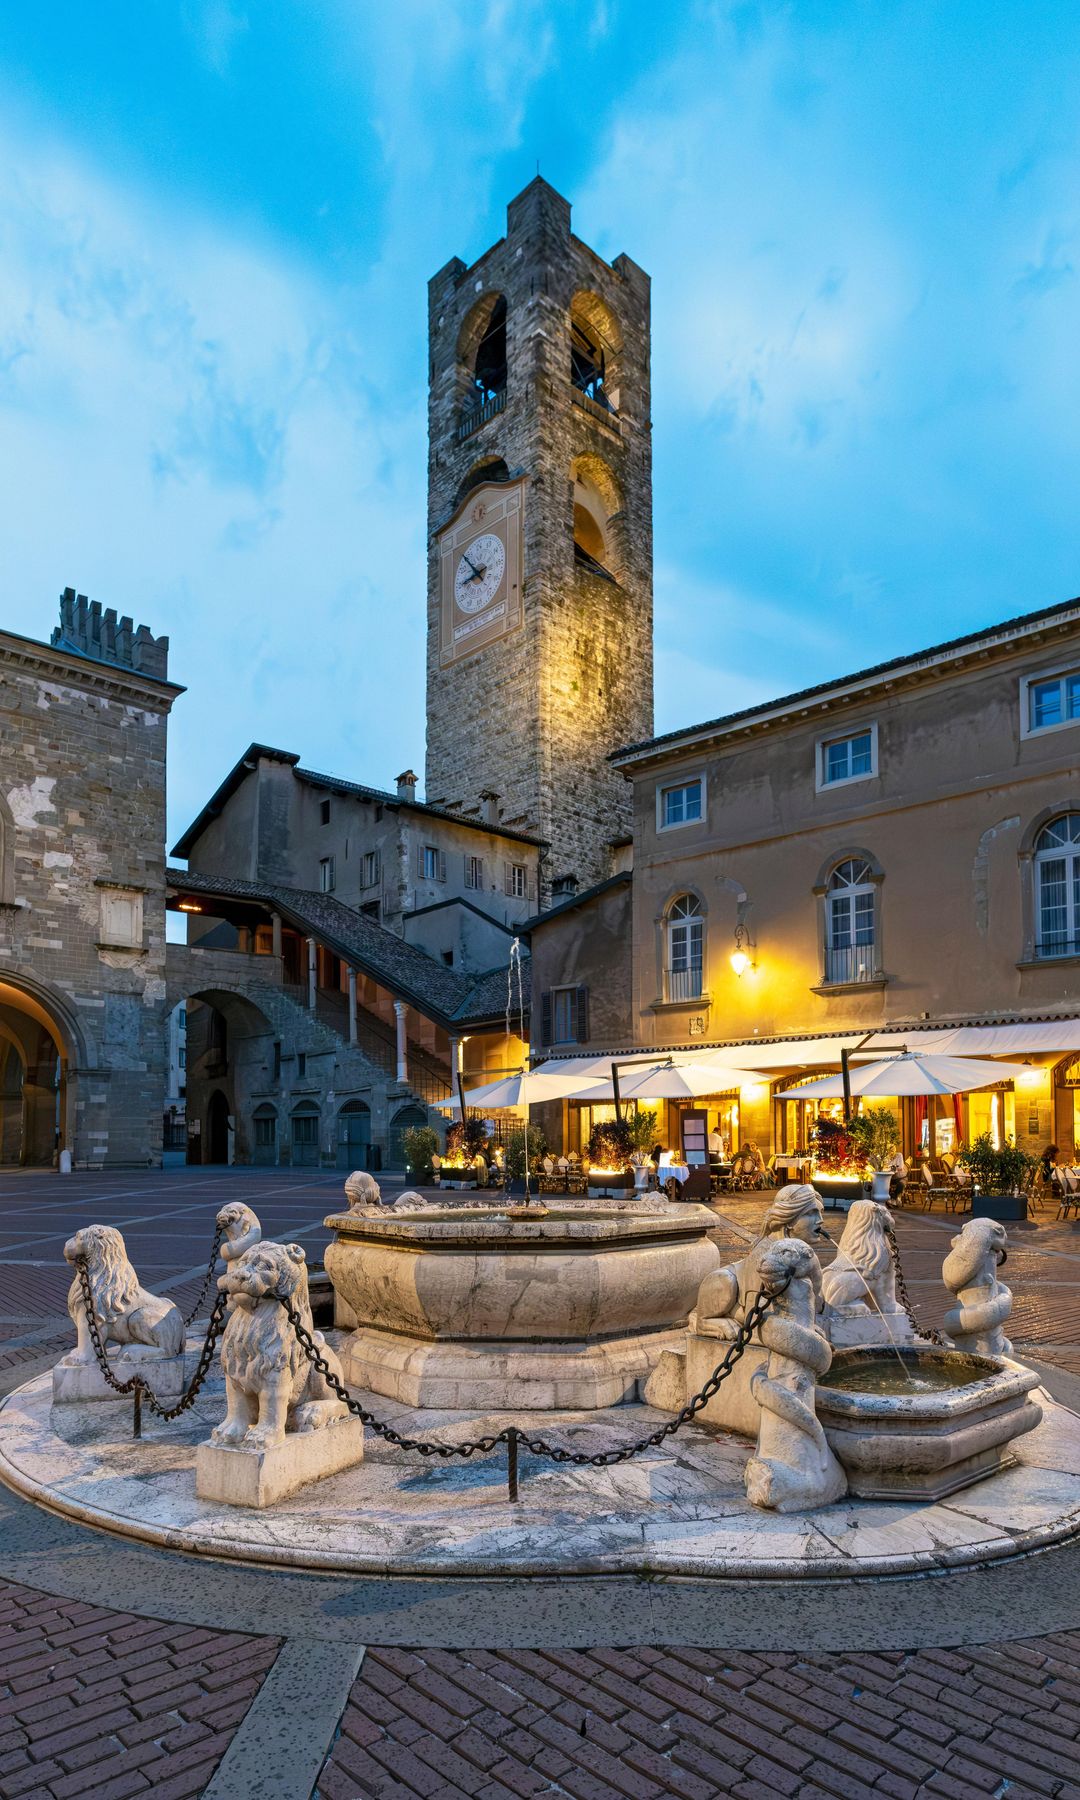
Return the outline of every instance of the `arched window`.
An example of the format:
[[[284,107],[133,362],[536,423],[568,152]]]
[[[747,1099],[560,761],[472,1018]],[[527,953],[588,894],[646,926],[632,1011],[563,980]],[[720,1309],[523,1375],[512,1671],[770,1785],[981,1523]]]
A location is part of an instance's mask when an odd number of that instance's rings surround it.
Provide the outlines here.
[[[492,399],[505,390],[507,381],[507,304],[504,296],[498,296],[486,327],[477,347],[473,369],[473,386],[475,390],[475,403],[480,404]]]
[[[622,342],[617,320],[598,294],[583,289],[575,295],[570,308],[570,380],[573,393],[604,412],[617,413],[619,404],[618,367]]]
[[[684,894],[674,900],[668,909],[665,928],[667,961],[665,984],[665,995],[668,1000],[677,1001],[700,998],[703,990],[703,966],[704,920],[700,901],[694,895]]]
[[[618,487],[607,465],[599,458],[587,456],[575,459],[571,471],[573,479],[573,531],[575,564],[587,572],[615,582],[619,561],[614,542],[621,505]]]
[[[825,933],[825,982],[850,983],[874,980],[876,967],[875,891],[870,864],[862,858],[848,858],[836,865],[829,879],[826,894]]]
[[[1068,813],[1047,824],[1036,839],[1034,862],[1036,910],[1036,954],[1042,958],[1080,954],[1080,813]]]

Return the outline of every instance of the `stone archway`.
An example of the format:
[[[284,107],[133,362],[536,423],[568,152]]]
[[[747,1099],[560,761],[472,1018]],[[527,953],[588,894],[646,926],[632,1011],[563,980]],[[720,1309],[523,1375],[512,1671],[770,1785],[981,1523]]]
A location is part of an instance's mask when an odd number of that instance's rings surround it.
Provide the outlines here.
[[[65,1003],[53,997],[44,984],[5,974],[0,981],[0,1166],[53,1167],[62,1148],[75,1153],[75,1092],[71,1077],[85,1053],[81,1034]]]

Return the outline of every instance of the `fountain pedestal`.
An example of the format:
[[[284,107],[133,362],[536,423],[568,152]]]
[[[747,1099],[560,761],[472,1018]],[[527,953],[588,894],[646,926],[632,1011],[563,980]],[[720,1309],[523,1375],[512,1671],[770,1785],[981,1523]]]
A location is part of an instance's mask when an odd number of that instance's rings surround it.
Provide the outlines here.
[[[325,1223],[336,1234],[324,1257],[331,1280],[358,1323],[340,1351],[348,1382],[414,1406],[462,1409],[595,1409],[632,1400],[666,1348],[683,1349],[686,1320],[703,1279],[720,1263],[719,1252],[706,1236],[716,1218],[702,1206],[613,1199],[606,1203],[554,1205],[541,1216],[476,1207],[330,1216]]]

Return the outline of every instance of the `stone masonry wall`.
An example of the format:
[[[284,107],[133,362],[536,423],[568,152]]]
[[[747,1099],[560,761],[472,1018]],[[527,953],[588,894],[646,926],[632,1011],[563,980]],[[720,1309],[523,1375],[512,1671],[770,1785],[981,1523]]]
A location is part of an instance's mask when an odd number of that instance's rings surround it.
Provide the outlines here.
[[[610,874],[609,840],[629,829],[630,805],[626,785],[606,763],[609,752],[652,731],[652,570],[649,277],[624,255],[609,265],[571,234],[569,204],[538,178],[508,208],[508,233],[469,269],[455,258],[429,284],[430,379],[427,798],[470,806],[485,787],[501,794],[503,818],[549,840],[545,899],[553,877],[573,872],[584,886]],[[439,529],[457,505],[463,484],[480,463],[501,458],[511,475],[524,471],[524,626],[444,671],[439,665]],[[505,409],[459,444],[456,435],[469,373],[458,350],[469,345],[469,315],[498,293],[507,298],[508,378]],[[622,344],[611,363],[619,394],[619,417],[607,420],[572,399],[569,331],[572,301],[583,292],[598,299]],[[574,566],[573,477],[576,465],[609,495],[610,551],[617,585]]]
[[[164,857],[166,724],[176,687],[134,671],[0,632],[0,830],[3,870],[0,912],[0,980],[11,1003],[44,1009],[65,1055],[66,1076],[59,1144],[72,1150],[76,1166],[126,1166],[160,1162],[166,1066]]]

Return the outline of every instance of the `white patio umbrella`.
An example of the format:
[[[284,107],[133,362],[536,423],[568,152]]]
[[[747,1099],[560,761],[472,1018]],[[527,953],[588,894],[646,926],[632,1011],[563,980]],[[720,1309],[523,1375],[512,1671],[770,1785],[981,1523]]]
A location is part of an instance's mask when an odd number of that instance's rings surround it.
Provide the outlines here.
[[[537,1069],[533,1071],[523,1070],[495,1081],[467,1090],[464,1095],[466,1107],[495,1109],[525,1106],[576,1095],[596,1081],[595,1073]],[[460,1110],[460,1100],[456,1093],[440,1105],[455,1110]]]
[[[1006,1080],[1015,1079],[1027,1072],[1028,1065],[905,1050],[899,1053],[851,1065],[849,1091],[853,1098],[948,1095],[976,1090]],[[804,1100],[844,1097],[843,1075],[837,1072],[784,1091],[777,1098]]]
[[[682,1063],[664,1060],[649,1066],[628,1068],[619,1072],[620,1099],[652,1098],[663,1099],[691,1099],[723,1092],[762,1079],[758,1073],[726,1064],[706,1060]],[[615,1094],[610,1074],[607,1079],[574,1094],[574,1098],[586,1102],[610,1102]]]

